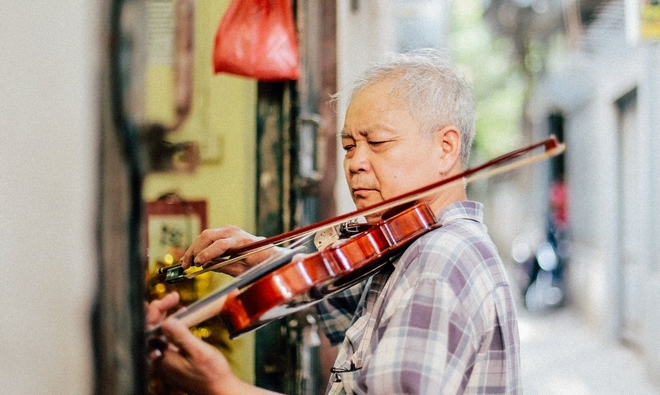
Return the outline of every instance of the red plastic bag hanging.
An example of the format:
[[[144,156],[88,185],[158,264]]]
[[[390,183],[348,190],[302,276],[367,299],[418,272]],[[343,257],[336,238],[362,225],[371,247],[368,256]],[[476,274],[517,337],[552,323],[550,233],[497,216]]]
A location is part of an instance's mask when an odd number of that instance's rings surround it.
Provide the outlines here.
[[[299,52],[294,23],[291,0],[232,0],[219,26],[216,34],[213,60],[215,73],[226,72],[268,81],[299,79]]]

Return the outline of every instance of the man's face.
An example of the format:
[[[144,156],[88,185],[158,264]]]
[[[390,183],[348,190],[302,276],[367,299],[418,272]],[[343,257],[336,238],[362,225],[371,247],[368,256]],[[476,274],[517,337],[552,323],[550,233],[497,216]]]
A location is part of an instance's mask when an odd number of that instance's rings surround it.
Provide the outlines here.
[[[364,208],[440,180],[441,176],[436,165],[441,156],[441,149],[433,138],[422,135],[419,125],[409,112],[407,102],[394,92],[390,92],[391,82],[385,81],[367,87],[357,93],[349,104],[342,134],[342,145],[345,151],[344,169],[351,195],[358,209]]]

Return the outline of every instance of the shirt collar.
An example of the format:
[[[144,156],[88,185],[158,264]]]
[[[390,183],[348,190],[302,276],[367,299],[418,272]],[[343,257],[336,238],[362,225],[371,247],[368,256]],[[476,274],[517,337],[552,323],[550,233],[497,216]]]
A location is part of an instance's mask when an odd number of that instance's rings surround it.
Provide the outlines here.
[[[479,202],[467,200],[463,200],[452,203],[445,207],[437,216],[438,221],[442,226],[449,222],[460,219],[467,219],[482,223],[483,221],[483,204]]]

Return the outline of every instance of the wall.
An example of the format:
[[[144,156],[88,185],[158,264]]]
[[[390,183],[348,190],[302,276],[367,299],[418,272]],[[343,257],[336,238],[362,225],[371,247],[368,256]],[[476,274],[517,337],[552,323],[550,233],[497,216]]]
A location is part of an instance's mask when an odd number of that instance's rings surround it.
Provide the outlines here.
[[[145,183],[144,194],[145,200],[153,200],[168,192],[176,192],[186,199],[206,199],[208,207],[208,227],[217,227],[232,223],[250,232],[255,232],[255,193],[256,179],[255,156],[256,126],[256,80],[224,74],[213,75],[212,54],[216,30],[229,1],[196,1],[195,69],[193,106],[191,114],[181,130],[172,133],[169,137],[171,141],[194,141],[200,144],[203,159],[194,174],[151,174]],[[170,64],[150,63],[147,75],[147,118],[151,121],[172,122],[172,68]],[[246,335],[232,342],[230,360],[235,373],[248,382],[254,382],[253,335]],[[212,275],[215,285],[224,281],[223,275]]]
[[[660,158],[657,154],[660,149],[660,134],[657,129],[660,124],[660,114],[657,110],[660,106],[660,74],[657,67],[660,62],[660,49],[657,43],[646,43],[641,47],[642,57],[642,77],[646,83],[640,90],[640,111],[641,125],[647,137],[645,141],[648,161],[646,171],[651,182],[648,186],[647,194],[650,211],[643,210],[649,223],[647,238],[649,244],[648,261],[644,263],[645,269],[646,287],[642,292],[643,298],[640,302],[640,307],[645,313],[646,324],[644,334],[646,352],[644,358],[649,374],[659,386],[660,384],[660,339],[657,335],[660,330],[660,309],[657,304],[660,299],[660,245],[657,241],[657,236],[660,231],[660,210],[653,209],[660,206],[660,186],[657,180],[657,174],[660,174]]]
[[[412,3],[400,0],[383,2],[359,0],[337,0],[337,86],[340,91],[354,81],[370,63],[378,60],[387,53],[402,50],[398,45],[413,46],[417,45],[445,47],[448,41],[449,23],[448,11],[450,1],[421,1]],[[437,33],[438,37],[425,37],[431,33],[423,31],[417,31],[421,36],[413,34],[406,37],[397,37],[397,30],[406,27],[398,24],[405,23],[406,17],[418,17],[423,22],[424,11],[433,16],[445,17],[445,20],[437,21],[433,26],[441,25],[432,33]],[[354,211],[355,207],[349,194],[343,170],[343,149],[337,149],[337,178],[335,190],[338,214]],[[337,114],[337,130],[342,131],[347,104],[346,98],[340,97],[336,104]]]
[[[95,236],[99,102],[98,91],[99,58],[101,46],[100,1],[56,0],[42,3],[6,2],[0,15],[0,54],[0,91],[3,97],[0,103],[0,228],[0,250],[2,271],[0,285],[0,392],[8,394],[88,394],[92,392],[93,374],[90,329],[90,309],[94,291],[96,263]]]
[[[366,1],[337,0],[337,86],[340,91],[348,85],[372,62],[378,60],[386,51],[394,51],[395,47],[392,24],[387,22],[391,19],[385,3]],[[339,142],[337,153],[337,177],[335,192],[337,203],[337,213],[343,213],[354,211],[355,207],[348,191],[343,170],[343,162],[344,152]],[[336,104],[337,114],[337,131],[342,131],[347,103],[344,98],[339,98]],[[357,3],[357,7],[352,6]]]

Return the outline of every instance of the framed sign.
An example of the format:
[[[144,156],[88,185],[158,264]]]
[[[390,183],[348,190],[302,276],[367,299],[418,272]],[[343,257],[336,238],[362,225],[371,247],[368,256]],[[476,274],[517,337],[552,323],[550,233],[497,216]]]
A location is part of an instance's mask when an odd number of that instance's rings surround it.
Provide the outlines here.
[[[207,200],[185,200],[175,194],[168,194],[154,201],[146,202],[146,233],[148,264],[148,272],[152,273],[161,267],[178,262],[185,251],[193,241],[207,226]]]

